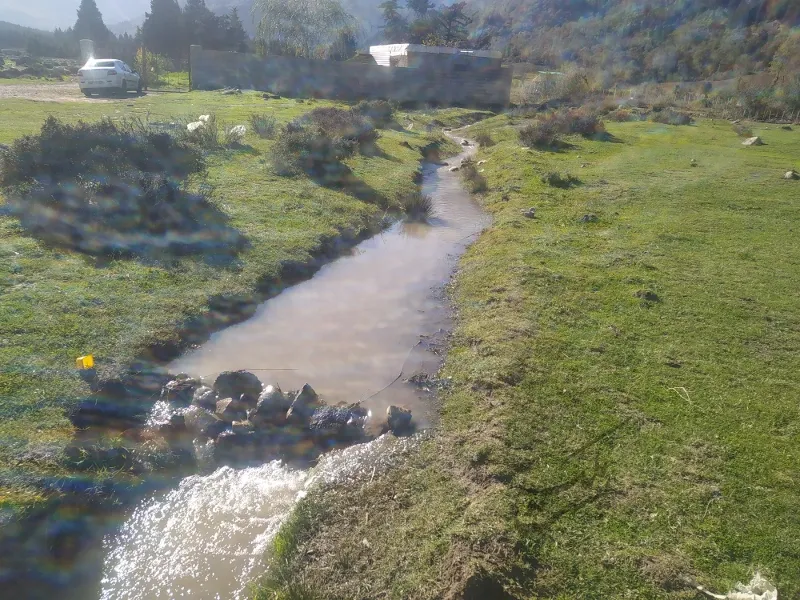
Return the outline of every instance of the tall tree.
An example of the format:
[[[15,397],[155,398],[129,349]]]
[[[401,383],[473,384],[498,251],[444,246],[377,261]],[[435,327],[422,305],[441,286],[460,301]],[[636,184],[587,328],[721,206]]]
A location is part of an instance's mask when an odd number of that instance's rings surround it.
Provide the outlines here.
[[[357,48],[357,40],[355,31],[351,28],[347,27],[339,31],[336,37],[330,47],[327,54],[329,59],[339,61],[345,61],[351,58],[356,54]]]
[[[383,30],[385,41],[392,43],[404,42],[408,36],[408,23],[400,12],[400,7],[399,0],[385,0],[379,7],[383,14],[384,23]]]
[[[342,6],[339,0],[253,0],[253,13],[261,16],[258,25],[259,46],[270,52],[280,52],[305,57],[315,56],[318,49],[330,43],[341,29],[354,25],[355,20]]]
[[[210,49],[223,49],[225,43],[224,22],[206,7],[205,0],[187,0],[183,10],[183,23],[184,41],[185,45],[198,44]]]
[[[77,19],[73,28],[73,32],[77,39],[90,39],[100,44],[105,43],[113,36],[105,25],[103,21],[102,15],[97,6],[95,0],[82,0],[77,11]]]
[[[436,7],[430,0],[406,0],[406,6],[419,18],[424,18],[431,11]]]
[[[226,49],[233,50],[239,52],[246,52],[248,44],[248,36],[244,29],[243,24],[239,16],[237,7],[233,6],[230,14],[225,19],[225,41]]]
[[[186,44],[182,30],[182,14],[177,0],[151,0],[151,11],[145,15],[145,20],[142,26],[142,39],[149,51],[168,56],[174,59],[180,59],[188,53],[188,44]]]
[[[467,15],[465,11],[467,3],[463,1],[442,8],[436,17],[436,36],[440,39],[442,44],[446,46],[456,46],[468,39],[469,35],[468,26],[473,22],[473,18]]]

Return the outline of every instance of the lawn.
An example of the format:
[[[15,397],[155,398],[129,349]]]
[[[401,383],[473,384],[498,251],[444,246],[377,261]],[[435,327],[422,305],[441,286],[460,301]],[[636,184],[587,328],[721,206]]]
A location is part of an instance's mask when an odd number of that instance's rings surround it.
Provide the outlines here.
[[[695,583],[722,594],[759,570],[778,586],[781,598],[800,598],[800,498],[796,492],[800,468],[800,244],[796,229],[800,212],[800,182],[782,180],[786,170],[800,168],[800,133],[769,124],[753,126],[767,145],[745,149],[727,121],[676,127],[645,122],[607,124],[612,141],[569,138],[570,147],[556,153],[522,148],[516,137],[518,123],[499,115],[466,129],[463,135],[489,134],[496,144],[478,153],[490,190],[479,198],[495,221],[464,256],[452,292],[459,318],[442,376],[452,377],[439,431],[410,462],[390,476],[309,496],[279,537],[271,558],[278,561],[257,592],[260,598],[407,598],[478,597],[598,598],[696,598]],[[568,190],[547,185],[541,178],[554,170],[580,180]],[[536,218],[522,214],[533,206]]]
[[[17,220],[0,216],[0,466],[0,512],[17,515],[52,498],[45,485],[57,481],[66,486],[73,475],[64,465],[63,450],[75,433],[64,412],[90,392],[74,367],[76,357],[93,353],[104,378],[122,372],[154,344],[177,343],[179,327],[190,319],[210,315],[210,296],[252,297],[258,284],[277,279],[282,264],[288,261],[306,262],[322,243],[345,230],[357,233],[368,230],[388,207],[396,206],[399,198],[413,190],[422,147],[431,140],[423,133],[400,128],[381,131],[380,156],[359,156],[347,161],[354,174],[377,192],[381,204],[366,203],[340,191],[323,188],[304,177],[286,178],[273,174],[268,153],[271,143],[249,132],[241,149],[210,152],[207,175],[189,183],[210,190],[211,200],[247,238],[251,246],[227,266],[208,264],[200,257],[183,257],[167,264],[133,259],[99,259],[43,244],[22,230]],[[256,92],[226,97],[213,91],[178,94],[156,94],[114,102],[74,102],[62,104],[11,99],[0,101],[0,143],[10,144],[16,137],[36,132],[49,114],[68,122],[137,116],[154,123],[213,113],[226,125],[247,124],[251,113],[269,114],[282,124],[316,107],[333,103],[284,99],[265,100]]]

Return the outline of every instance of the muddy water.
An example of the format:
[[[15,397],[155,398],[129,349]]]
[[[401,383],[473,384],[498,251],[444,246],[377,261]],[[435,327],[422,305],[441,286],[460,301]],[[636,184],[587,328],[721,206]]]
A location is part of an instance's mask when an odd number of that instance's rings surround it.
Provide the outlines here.
[[[430,422],[429,407],[417,388],[403,381],[416,373],[434,374],[440,361],[428,341],[449,324],[442,288],[463,251],[488,222],[486,216],[463,189],[458,176],[446,167],[425,166],[423,191],[433,197],[434,215],[428,224],[399,223],[356,247],[353,252],[324,267],[311,279],[289,289],[263,304],[251,319],[214,335],[207,343],[171,364],[170,370],[213,379],[220,371],[243,369],[255,371],[264,383],[278,384],[285,390],[298,388],[308,381],[327,403],[362,401],[378,415],[391,403],[409,407],[422,427]],[[349,477],[370,469],[391,453],[381,452],[386,439],[381,439],[325,457],[315,471],[295,471],[277,462],[246,469],[221,468],[210,475],[190,477],[163,498],[150,500],[136,510],[115,538],[107,540],[102,600],[245,598],[247,582],[264,568],[262,558],[265,548],[299,496],[315,478]],[[462,156],[449,162],[456,165]]]

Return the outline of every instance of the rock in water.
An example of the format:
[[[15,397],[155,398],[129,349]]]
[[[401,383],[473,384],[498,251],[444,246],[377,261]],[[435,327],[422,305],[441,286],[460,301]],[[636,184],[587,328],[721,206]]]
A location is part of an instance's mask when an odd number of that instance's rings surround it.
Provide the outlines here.
[[[193,396],[195,391],[200,384],[200,382],[185,375],[180,375],[173,380],[168,382],[161,390],[161,399],[170,402],[184,406],[189,406],[192,402]]]
[[[277,425],[285,424],[287,411],[291,408],[291,402],[283,393],[279,387],[268,385],[259,397],[256,407],[249,412],[249,419],[258,427],[270,424]]]
[[[395,406],[390,406],[387,410],[387,424],[390,431],[397,435],[408,432],[410,430],[412,418],[412,414],[410,410]]]
[[[201,386],[195,390],[192,401],[193,405],[201,407],[210,411],[214,411],[216,408],[216,404],[219,399],[216,392],[212,388],[205,386]]]
[[[245,434],[253,432],[255,429],[254,425],[249,421],[233,421],[231,427],[232,433],[241,434]]]
[[[190,434],[194,437],[214,438],[227,425],[215,417],[212,413],[205,409],[198,406],[192,406],[185,410],[183,414],[185,427]]]
[[[760,146],[764,145],[763,141],[760,137],[756,136],[754,137],[749,138],[742,142],[742,145],[747,146]]]
[[[305,384],[301,391],[297,395],[294,400],[286,415],[286,420],[290,423],[303,423],[309,420],[315,409],[322,407],[323,405],[315,391],[309,384]]]
[[[247,419],[247,405],[241,399],[225,398],[217,402],[215,414],[217,418],[224,422],[229,423],[236,421],[243,421]]]
[[[324,406],[315,410],[310,418],[308,428],[318,440],[326,439],[344,442],[356,440],[363,435],[367,412],[359,407],[355,408]]]
[[[256,402],[262,391],[262,385],[259,379],[254,375],[246,371],[228,371],[220,374],[214,382],[214,389],[218,394],[220,398],[240,398],[243,394],[252,399],[254,407]]]

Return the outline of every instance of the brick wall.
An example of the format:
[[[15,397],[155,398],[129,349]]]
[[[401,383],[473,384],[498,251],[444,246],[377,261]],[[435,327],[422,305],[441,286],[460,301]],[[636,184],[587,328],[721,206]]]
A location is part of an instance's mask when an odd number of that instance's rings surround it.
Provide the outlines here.
[[[476,63],[474,68],[460,66],[460,71],[444,67],[425,69],[391,68],[367,64],[314,60],[277,56],[260,57],[256,55],[206,50],[198,46],[191,46],[190,53],[191,82],[193,89],[215,89],[230,87],[267,91],[292,97],[314,97],[346,100],[385,99],[408,103],[471,106],[508,106],[511,83],[511,69],[497,68],[494,64]]]

